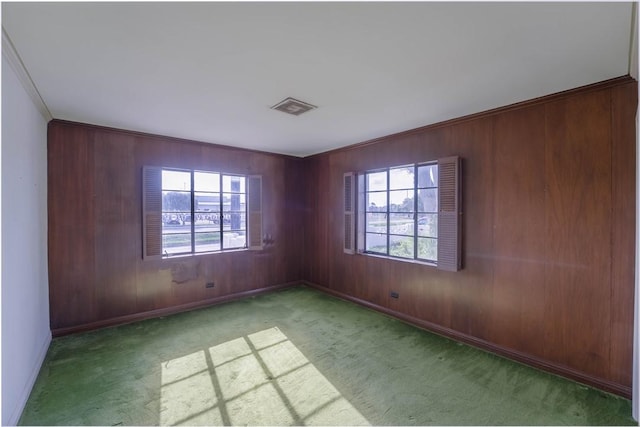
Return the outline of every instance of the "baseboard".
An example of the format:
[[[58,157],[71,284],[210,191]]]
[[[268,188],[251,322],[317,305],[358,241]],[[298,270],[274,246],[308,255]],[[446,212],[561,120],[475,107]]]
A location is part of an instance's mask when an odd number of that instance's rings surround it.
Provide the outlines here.
[[[62,328],[57,328],[52,330],[53,337],[57,337],[109,327],[121,325],[148,319],[160,317],[192,310],[258,295],[300,285],[302,281],[296,281],[247,291],[235,293],[175,306],[122,316],[74,326]]]
[[[433,333],[465,343],[478,348],[539,369],[554,374],[627,398],[631,400],[632,391],[631,387],[626,386],[593,376],[566,366],[557,364],[540,358],[495,344],[451,329],[446,327],[395,311],[390,309],[308,281],[303,281],[305,285],[331,295],[369,308]]]
[[[7,420],[2,422],[5,425],[17,425],[36,381],[42,366],[52,339],[52,335],[50,331],[48,331],[38,353],[35,365],[33,366],[31,374],[18,399],[18,403]]]

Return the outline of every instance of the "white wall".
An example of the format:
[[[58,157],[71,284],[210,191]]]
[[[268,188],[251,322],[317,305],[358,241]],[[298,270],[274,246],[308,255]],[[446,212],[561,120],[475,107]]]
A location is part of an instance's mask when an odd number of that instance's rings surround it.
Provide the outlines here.
[[[640,227],[640,172],[640,134],[638,109],[636,111],[636,217],[636,250],[635,283],[634,327],[633,362],[632,403],[632,412],[633,416],[636,421],[640,420],[640,351],[639,347],[640,343],[640,279],[639,275]],[[638,23],[638,2],[633,3],[632,17],[633,21],[631,39],[629,73],[634,79],[638,80],[639,65],[638,61],[640,49],[639,37],[640,35]],[[638,95],[640,100],[640,85]]]
[[[47,156],[46,148],[47,122],[19,79],[19,74],[7,58],[3,48],[2,65],[1,200],[2,204],[1,220],[2,246],[1,264],[2,340],[2,425],[13,425],[18,421],[37,375],[51,340],[49,317],[47,253]]]

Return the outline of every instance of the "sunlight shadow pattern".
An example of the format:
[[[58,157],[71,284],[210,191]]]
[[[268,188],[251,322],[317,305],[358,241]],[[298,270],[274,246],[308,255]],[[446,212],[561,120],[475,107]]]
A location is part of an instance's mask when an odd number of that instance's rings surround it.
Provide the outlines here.
[[[160,421],[160,425],[175,425],[184,422],[196,425],[210,424],[215,425],[222,425],[223,421],[219,410],[204,351],[200,351],[162,363],[162,379]]]
[[[189,424],[189,425],[368,425],[370,424],[313,365],[302,353],[276,326],[259,332],[242,337],[166,362],[162,363],[161,416],[161,425]]]

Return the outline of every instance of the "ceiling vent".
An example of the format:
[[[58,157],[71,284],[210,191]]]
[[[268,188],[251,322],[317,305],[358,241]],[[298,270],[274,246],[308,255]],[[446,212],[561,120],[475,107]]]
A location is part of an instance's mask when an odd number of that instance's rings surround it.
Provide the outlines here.
[[[297,116],[302,114],[318,107],[289,97],[275,105],[270,108],[281,111],[285,113]]]

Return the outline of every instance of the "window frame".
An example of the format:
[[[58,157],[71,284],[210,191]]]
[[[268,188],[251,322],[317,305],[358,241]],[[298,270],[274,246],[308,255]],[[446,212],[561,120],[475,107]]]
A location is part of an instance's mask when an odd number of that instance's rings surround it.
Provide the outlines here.
[[[447,157],[406,165],[392,166],[368,170],[363,172],[346,172],[344,189],[345,207],[344,250],[345,254],[358,254],[434,266],[439,270],[455,272],[463,269],[462,260],[462,158],[454,155]],[[431,182],[438,184],[434,186],[419,187],[420,178],[414,168],[414,214],[413,231],[414,257],[395,256],[390,253],[389,238],[385,252],[379,252],[366,250],[366,242],[367,224],[366,215],[368,199],[366,192],[366,174],[410,166],[417,168],[424,165],[438,165],[437,178],[431,177]],[[417,243],[420,237],[417,225],[421,215],[428,215],[436,220],[431,222],[431,227],[435,226],[437,242],[435,260],[421,258],[417,255],[420,249]],[[418,211],[418,199],[415,192],[421,188],[428,189],[435,188],[436,206],[436,212],[432,213],[426,210]],[[387,197],[386,215],[389,226],[390,203]],[[347,221],[356,218],[354,227],[350,226]],[[352,200],[356,210],[347,210]],[[392,191],[387,184],[386,193]],[[390,234],[387,227],[386,235]],[[354,244],[349,246],[350,241]]]
[[[361,245],[358,249],[358,253],[366,255],[394,259],[409,262],[415,262],[437,267],[438,257],[437,253],[438,234],[436,225],[436,236],[420,236],[418,222],[422,219],[420,215],[438,215],[437,203],[434,211],[419,210],[419,191],[435,189],[437,201],[438,185],[438,178],[434,179],[433,185],[421,187],[419,185],[419,167],[438,167],[438,160],[405,164],[367,170],[361,173],[362,179],[357,180],[363,188],[358,193],[358,197],[362,199],[358,205],[362,210],[362,214],[357,216],[362,223],[356,224],[357,232],[363,236],[359,240]],[[392,210],[391,195],[392,191],[403,191],[412,192],[412,208],[410,212]],[[412,187],[392,188],[392,169],[406,169],[411,168],[413,172],[413,180]],[[392,254],[391,249],[392,236],[411,238],[413,252],[411,256],[401,256]],[[406,221],[412,225],[412,234],[399,234],[392,231],[391,220],[392,215],[400,215],[405,213],[412,215],[412,221]],[[421,238],[436,240],[436,250],[435,259],[420,257],[419,244]],[[368,214],[381,214],[385,215],[385,233],[368,231]],[[384,252],[367,249],[367,239],[368,235],[379,235],[384,236],[386,243]],[[384,212],[370,210],[369,195],[385,193],[386,203]],[[385,172],[386,183],[383,190],[370,190],[369,175]]]
[[[224,252],[255,251],[264,249],[264,242],[262,236],[262,175],[255,175],[168,166],[160,166],[142,165],[142,259],[147,261],[212,254]],[[187,250],[166,253],[163,238],[168,234],[163,229],[168,218],[162,215],[180,213],[185,202],[180,202],[163,212],[163,191],[182,191],[174,188],[176,183],[163,183],[163,171],[185,172],[189,174],[187,178],[190,184],[189,195],[189,212],[179,219],[181,224],[185,224],[184,218],[190,215],[190,227],[184,232],[191,240],[191,247]],[[201,230],[201,232],[219,233],[221,243],[211,250],[198,250],[196,239],[198,232],[196,223],[198,216],[206,212],[215,213],[196,206],[198,193],[203,195],[212,194],[218,196],[218,204],[214,197],[209,202],[217,209],[218,225],[213,217],[206,218],[214,224],[215,230]],[[193,185],[198,173],[209,174],[217,174],[220,181],[213,185],[197,186]],[[237,232],[243,233],[244,243],[224,248],[225,234]],[[225,230],[224,217],[236,212],[240,217],[240,224],[237,230]],[[227,209],[224,204],[224,197],[238,193],[241,197],[237,204]],[[230,181],[232,177],[244,178],[244,186],[237,187]],[[183,187],[179,182],[178,187]]]
[[[158,167],[161,175],[160,190],[161,199],[164,199],[164,191],[173,191],[165,188],[162,182],[162,173],[165,171],[172,171],[189,173],[190,179],[190,189],[188,190],[190,197],[190,228],[189,232],[181,233],[166,233],[164,227],[164,220],[160,229],[161,247],[161,258],[165,259],[189,256],[196,256],[208,254],[244,250],[249,249],[248,242],[248,231],[249,227],[248,208],[248,185],[249,175],[216,171],[196,169],[190,169],[171,167]],[[218,227],[217,231],[211,231],[208,233],[219,233],[220,239],[219,249],[197,251],[196,234],[203,234],[206,232],[198,232],[196,228],[196,215],[201,214],[196,208],[196,193],[203,193],[207,194],[218,195],[219,205],[219,210],[211,213],[218,214]],[[238,213],[244,217],[240,231],[244,232],[245,241],[243,246],[237,246],[226,248],[224,246],[224,235],[233,230],[224,230],[224,217],[226,213],[231,213],[225,211],[223,202],[225,193],[231,195],[235,194],[244,195],[244,210],[238,211],[233,211],[233,213]],[[191,247],[189,251],[177,252],[167,252],[164,245],[164,237],[171,234],[186,234],[190,235]],[[219,183],[219,187],[217,191],[200,191],[195,189],[195,177],[196,173],[214,174],[218,175]],[[239,192],[231,190],[225,192],[224,183],[224,177],[240,177],[244,179],[244,192]],[[162,218],[166,214],[171,214],[171,211],[164,211],[164,205],[160,212]]]

